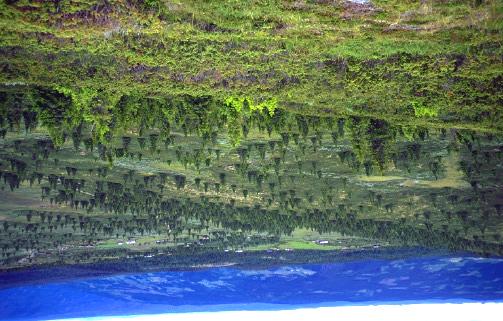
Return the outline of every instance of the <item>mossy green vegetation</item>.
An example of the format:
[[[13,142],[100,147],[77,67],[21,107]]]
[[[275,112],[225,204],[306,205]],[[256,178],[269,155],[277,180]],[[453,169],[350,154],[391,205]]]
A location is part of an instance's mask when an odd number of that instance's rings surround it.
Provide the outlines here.
[[[487,0],[475,5],[469,1],[374,1],[370,4],[360,5],[346,1],[157,1],[94,1],[84,0],[53,3],[23,0],[1,3],[1,82],[8,84],[48,85],[74,98],[84,105],[99,92],[105,102],[113,103],[115,97],[137,93],[148,96],[183,95],[199,96],[210,95],[220,100],[246,99],[258,106],[268,102],[284,107],[302,108],[312,113],[335,112],[356,115],[386,116],[391,119],[408,119],[412,122],[448,123],[452,126],[469,127],[476,129],[501,129],[501,52],[501,1]]]

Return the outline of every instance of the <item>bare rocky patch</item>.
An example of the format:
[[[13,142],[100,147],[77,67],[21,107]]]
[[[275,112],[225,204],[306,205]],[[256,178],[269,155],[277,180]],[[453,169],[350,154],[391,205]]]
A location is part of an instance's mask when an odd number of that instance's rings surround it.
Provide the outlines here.
[[[341,19],[348,19],[359,18],[369,16],[382,11],[382,9],[378,8],[373,4],[369,1],[365,0],[354,0],[350,1],[343,2],[342,7]]]

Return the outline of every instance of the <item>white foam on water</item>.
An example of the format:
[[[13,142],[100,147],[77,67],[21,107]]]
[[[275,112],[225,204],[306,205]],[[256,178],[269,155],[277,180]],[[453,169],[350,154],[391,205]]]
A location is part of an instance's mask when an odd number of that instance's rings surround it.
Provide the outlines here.
[[[103,320],[112,321],[126,320],[157,321],[165,320],[188,321],[232,321],[236,320],[243,321],[271,320],[278,321],[295,321],[314,320],[318,321],[329,320],[360,321],[418,321],[431,320],[484,321],[500,320],[503,313],[503,303],[469,303],[455,304],[451,303],[431,304],[423,304],[349,306],[308,308],[303,308],[291,310],[265,311],[232,311],[210,312],[181,313],[146,315],[139,315],[108,317],[100,317],[65,319],[74,321],[78,320],[85,321]]]

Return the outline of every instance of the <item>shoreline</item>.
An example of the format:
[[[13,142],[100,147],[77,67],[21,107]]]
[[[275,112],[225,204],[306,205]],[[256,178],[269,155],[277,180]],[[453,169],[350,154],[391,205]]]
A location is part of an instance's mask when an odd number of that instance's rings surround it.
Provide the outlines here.
[[[287,265],[325,264],[342,263],[365,260],[391,260],[425,257],[445,256],[480,257],[474,253],[458,251],[450,251],[443,249],[429,249],[421,247],[395,247],[390,247],[327,251],[317,250],[280,251],[271,253],[264,251],[258,251],[239,253],[228,252],[218,253],[225,264],[214,259],[215,252],[187,254],[182,252],[175,255],[161,255],[148,258],[144,257],[127,258],[91,263],[78,264],[46,265],[0,270],[0,289],[32,284],[62,282],[68,280],[140,273],[171,272],[178,271],[195,271],[223,267],[230,267],[238,269],[261,269]]]

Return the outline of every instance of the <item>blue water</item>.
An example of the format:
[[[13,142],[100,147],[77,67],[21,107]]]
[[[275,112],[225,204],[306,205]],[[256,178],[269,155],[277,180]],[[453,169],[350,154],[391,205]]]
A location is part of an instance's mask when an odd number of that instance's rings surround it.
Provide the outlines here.
[[[116,315],[227,310],[284,309],[314,306],[358,305],[373,303],[428,302],[480,302],[503,301],[503,259],[462,256],[436,256],[395,260],[363,260],[341,263],[284,266],[261,269],[214,268],[194,271],[175,271],[129,274],[73,279],[51,283],[34,283],[7,287],[9,282],[15,283],[17,277],[23,277],[22,273],[0,274],[3,289],[0,289],[0,320],[29,320]]]

